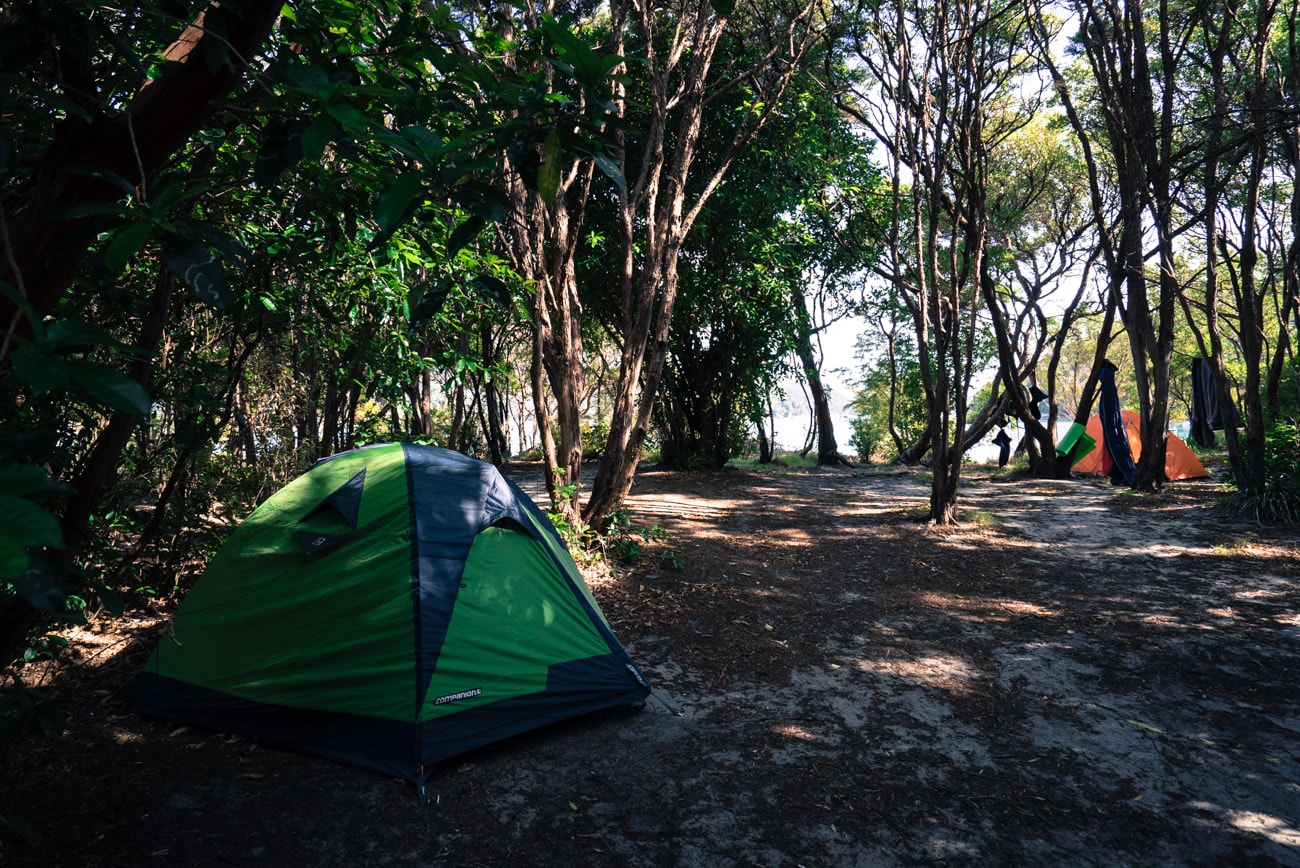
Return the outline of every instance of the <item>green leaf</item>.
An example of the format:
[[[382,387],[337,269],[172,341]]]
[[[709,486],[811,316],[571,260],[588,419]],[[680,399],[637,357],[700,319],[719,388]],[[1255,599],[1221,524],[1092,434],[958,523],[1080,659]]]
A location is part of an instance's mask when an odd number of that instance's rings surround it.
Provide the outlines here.
[[[28,569],[28,547],[61,547],[63,543],[61,531],[57,520],[49,512],[30,500],[0,493],[0,577],[12,581]]]
[[[34,838],[35,832],[33,825],[29,820],[21,816],[15,815],[4,815],[0,817],[0,821],[10,828],[19,838],[26,840]]]
[[[597,167],[618,186],[620,190],[626,189],[626,181],[620,164],[610,155],[602,151],[597,151],[591,155]]]
[[[402,129],[401,133],[410,142],[428,155],[440,151],[443,145],[442,139],[433,132],[422,126],[411,125]]]
[[[104,256],[105,266],[110,274],[116,274],[122,270],[130,259],[134,257],[144,246],[153,228],[152,224],[135,224],[124,229],[115,236],[106,249]]]
[[[572,65],[556,58],[549,57],[545,59],[551,66],[570,77],[574,76],[575,71]]]
[[[98,590],[98,596],[101,604],[105,611],[114,616],[119,617],[123,615],[125,606],[122,596],[112,589],[102,585]]]
[[[47,460],[55,448],[55,444],[61,442],[62,436],[52,428],[33,428],[9,435],[0,440],[0,466],[13,466],[23,463]]]
[[[142,82],[150,78],[150,73],[133,47],[112,28],[106,25],[106,17],[94,16],[87,16],[89,25],[95,30],[98,35],[114,47],[118,53],[137,72]],[[90,47],[89,40],[82,45],[87,51]]]
[[[508,310],[514,305],[511,290],[508,284],[492,275],[479,275],[471,283],[482,293],[487,296],[500,307]]]
[[[15,287],[4,281],[0,281],[0,295],[9,300],[27,321],[32,333],[36,335],[40,334],[42,330],[40,318],[35,309],[25,295],[19,293]]]
[[[229,52],[226,41],[216,36],[205,35],[196,45],[202,54],[207,68],[214,77],[226,66],[234,66],[229,60]]]
[[[323,116],[318,118],[304,131],[302,141],[303,156],[313,162],[319,162],[323,156],[326,148],[335,135],[337,128],[332,118]]]
[[[168,182],[155,191],[151,197],[150,206],[150,213],[156,218],[163,218],[177,203],[198,195],[210,189],[212,185],[208,180],[191,181],[183,178],[178,178]]]
[[[39,559],[26,556],[25,568],[12,578],[11,582],[16,592],[34,606],[48,613],[58,612],[62,607],[66,592],[57,572],[48,564]],[[0,551],[4,544],[0,541]]]
[[[412,288],[408,301],[409,317],[412,326],[418,327],[436,316],[444,305],[454,285],[451,281],[441,280],[432,284],[426,282],[418,284]]]
[[[17,466],[5,466],[0,474],[0,494],[9,495],[17,497],[24,497],[43,487],[50,479],[44,469],[33,465],[19,465]]]
[[[74,319],[60,319],[47,324],[44,334],[38,342],[44,351],[81,351],[97,347],[122,349],[126,346],[96,324]]]
[[[722,16],[729,16],[734,12],[735,4],[735,0],[710,0],[710,4],[716,13]]]
[[[603,73],[607,75],[619,66],[625,62],[625,58],[619,55],[604,55],[601,59]]]
[[[312,66],[295,65],[286,70],[284,76],[285,81],[295,87],[319,93],[327,88],[330,83],[327,73],[318,67]]]
[[[254,182],[260,186],[270,186],[284,170],[298,162],[303,157],[303,132],[307,125],[305,120],[294,119],[272,125],[268,129],[254,164]]]
[[[74,164],[66,167],[66,171],[95,178],[117,187],[127,195],[132,197],[135,193],[135,185],[124,177],[106,168],[82,164]]]
[[[376,221],[382,233],[389,234],[393,231],[404,221],[408,207],[415,196],[422,188],[423,178],[419,172],[409,172],[398,177],[380,196],[376,212]]]
[[[281,145],[279,141],[265,143],[259,151],[254,163],[254,181],[258,186],[265,187],[271,186],[279,176],[290,165],[281,152]]]
[[[203,245],[197,242],[185,242],[167,250],[164,255],[167,265],[188,288],[199,301],[221,310],[228,310],[234,298],[225,283],[223,270],[217,257]]]
[[[467,182],[456,186],[453,191],[454,198],[458,205],[487,222],[501,222],[509,213],[509,203],[500,190],[481,182]]]
[[[55,735],[63,732],[66,726],[66,717],[60,708],[50,701],[37,703],[31,710],[36,724],[44,735]],[[60,647],[67,647],[66,644]]]
[[[14,353],[11,357],[13,371],[19,380],[31,387],[35,395],[58,390],[67,386],[72,378],[63,358],[25,348]]]
[[[347,104],[334,104],[326,107],[326,111],[348,131],[352,133],[364,133],[368,126],[365,115],[359,109]]]
[[[540,197],[546,202],[552,202],[557,195],[562,173],[561,169],[562,151],[558,128],[551,128],[543,147],[543,158],[538,171],[538,179],[537,184]]]
[[[67,362],[72,378],[88,392],[92,398],[109,407],[139,416],[146,416],[150,411],[152,402],[146,391],[139,383],[122,373],[106,365],[89,361],[76,360]]]
[[[0,493],[17,497],[30,498],[69,493],[72,489],[68,486],[51,478],[44,468],[34,465],[10,465],[0,468]]]
[[[247,270],[253,255],[249,249],[236,239],[221,229],[211,224],[200,221],[186,221],[184,225],[193,231],[228,263],[237,267],[241,272]]]
[[[73,100],[53,90],[37,86],[33,86],[32,90],[37,94],[39,98],[55,110],[65,112],[87,122],[93,122],[93,117],[90,111]]]
[[[622,58],[615,55],[601,56],[581,37],[571,31],[566,23],[551,18],[543,22],[543,28],[554,44],[557,52],[564,60],[547,59],[558,69],[569,67],[569,74],[587,89],[595,91],[601,88],[610,71],[622,62]]]
[[[560,53],[567,56],[577,54],[581,54],[584,50],[590,52],[590,47],[571,31],[565,23],[558,20],[547,14],[543,19],[541,28],[552,41]]]
[[[49,219],[58,220],[76,220],[88,217],[101,216],[110,216],[124,219],[130,210],[116,203],[83,203],[53,210],[49,215]]]
[[[488,223],[483,217],[475,215],[470,217],[458,226],[452,233],[447,244],[447,254],[451,255],[474,239]]]

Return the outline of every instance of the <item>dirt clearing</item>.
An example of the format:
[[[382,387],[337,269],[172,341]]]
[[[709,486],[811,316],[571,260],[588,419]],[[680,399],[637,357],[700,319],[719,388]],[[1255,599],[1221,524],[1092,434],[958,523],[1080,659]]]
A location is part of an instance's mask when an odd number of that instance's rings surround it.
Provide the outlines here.
[[[318,759],[292,755],[220,734],[139,718],[125,710],[121,692],[159,630],[155,622],[104,624],[102,649],[86,645],[58,676],[69,697],[66,735],[40,742],[7,769],[0,814],[26,818],[31,836],[3,832],[0,861],[7,865],[889,865],[893,864],[1300,865],[1300,544],[1295,536],[1225,520],[1211,507],[1220,490],[1211,483],[1179,483],[1157,498],[1137,498],[1100,483],[970,480],[961,494],[969,521],[958,531],[931,531],[922,520],[929,487],[913,473],[855,471],[697,475],[642,473],[630,502],[635,523],[662,525],[670,538],[648,544],[638,567],[592,585],[616,631],[660,694],[681,716],[653,701],[641,712],[610,712],[555,726],[457,758],[433,775],[425,807],[409,785]]]

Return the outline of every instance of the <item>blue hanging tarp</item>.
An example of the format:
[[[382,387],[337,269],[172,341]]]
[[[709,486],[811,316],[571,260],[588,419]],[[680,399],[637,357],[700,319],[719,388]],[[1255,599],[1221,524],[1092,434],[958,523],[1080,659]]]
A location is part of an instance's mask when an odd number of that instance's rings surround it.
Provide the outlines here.
[[[1099,414],[1105,446],[1111,457],[1113,464],[1109,475],[1113,484],[1131,485],[1135,479],[1136,469],[1131,453],[1119,402],[1114,376],[1117,367],[1107,360],[1103,364],[1099,377],[1100,383],[1100,399]]]

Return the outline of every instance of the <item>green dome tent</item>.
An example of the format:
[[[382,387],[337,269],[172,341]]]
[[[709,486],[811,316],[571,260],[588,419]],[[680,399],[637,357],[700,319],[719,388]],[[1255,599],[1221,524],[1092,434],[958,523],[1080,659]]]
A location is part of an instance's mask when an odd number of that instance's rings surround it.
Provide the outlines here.
[[[613,633],[554,528],[528,497],[492,466],[440,448],[391,444],[355,450],[323,460],[256,509],[222,547],[174,615],[173,622],[134,685],[132,703],[142,713],[257,737],[266,743],[340,760],[414,781],[422,792],[430,766],[460,752],[571,716],[614,706],[643,703],[650,689]]]

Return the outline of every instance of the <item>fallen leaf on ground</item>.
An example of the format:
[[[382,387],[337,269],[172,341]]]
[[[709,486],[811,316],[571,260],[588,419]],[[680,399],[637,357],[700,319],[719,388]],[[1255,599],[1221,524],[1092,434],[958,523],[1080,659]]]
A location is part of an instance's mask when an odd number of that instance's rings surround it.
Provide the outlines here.
[[[1162,730],[1149,724],[1133,719],[1126,719],[1127,722],[1137,727],[1154,733],[1163,734]]]

